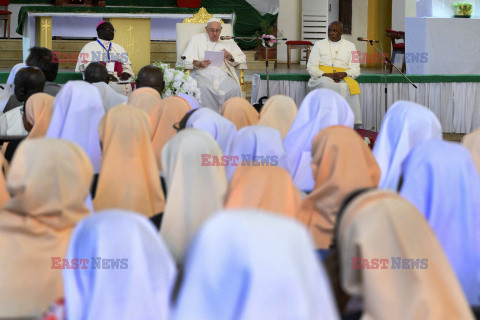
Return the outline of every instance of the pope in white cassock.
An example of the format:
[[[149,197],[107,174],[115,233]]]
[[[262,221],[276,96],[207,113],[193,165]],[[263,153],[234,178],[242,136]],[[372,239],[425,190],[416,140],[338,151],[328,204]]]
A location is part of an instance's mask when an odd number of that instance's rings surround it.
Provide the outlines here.
[[[332,22],[328,29],[328,38],[317,42],[314,45],[307,65],[307,69],[311,77],[308,83],[308,87],[312,90],[318,88],[326,88],[335,91],[343,96],[349,104],[355,116],[355,125],[358,126],[362,124],[362,116],[360,106],[360,89],[358,84],[354,79],[360,75],[360,63],[352,61],[352,52],[357,51],[354,44],[346,40],[341,38],[343,31],[343,25],[339,22]]]
[[[128,55],[123,47],[113,42],[115,30],[112,24],[106,21],[101,21],[96,28],[98,36],[96,40],[88,43],[83,47],[79,55],[76,67],[74,72],[85,72],[88,65],[92,62],[100,62],[106,66],[110,76],[110,81],[127,80],[134,75]]]
[[[221,23],[219,19],[213,18],[207,22],[206,33],[199,34],[192,37],[186,49],[183,54],[186,65],[193,65],[193,69],[192,75],[196,80],[201,93],[202,106],[211,108],[219,113],[222,106],[229,98],[241,96],[241,90],[239,81],[234,67],[238,65],[246,62],[246,57],[238,46],[234,40],[221,40],[220,36],[222,29]],[[205,59],[205,51],[211,51],[224,52],[222,66],[213,66],[211,61]]]

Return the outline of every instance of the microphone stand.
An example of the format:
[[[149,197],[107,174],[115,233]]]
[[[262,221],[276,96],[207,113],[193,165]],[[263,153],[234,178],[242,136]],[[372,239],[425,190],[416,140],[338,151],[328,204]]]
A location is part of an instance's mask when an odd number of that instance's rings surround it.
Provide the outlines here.
[[[387,97],[388,99],[388,90],[387,69],[387,63],[389,63],[406,79],[407,79],[410,84],[416,89],[418,89],[418,88],[405,74],[400,71],[384,53],[383,50],[383,45],[382,47],[382,51],[381,51],[373,44],[374,42],[373,40],[369,40],[370,45],[378,52],[380,53],[383,58],[382,62],[384,66],[385,87],[384,91],[385,95],[385,113],[387,112],[388,106]]]
[[[267,100],[270,96],[270,88],[269,84],[270,78],[269,66],[268,53],[268,44],[269,38],[257,37],[228,37],[232,39],[247,40],[263,40],[265,45],[266,61],[266,67],[267,87],[267,96],[265,97],[260,98],[262,99],[267,98]],[[285,41],[288,39],[284,38],[277,38],[274,40],[279,41]]]

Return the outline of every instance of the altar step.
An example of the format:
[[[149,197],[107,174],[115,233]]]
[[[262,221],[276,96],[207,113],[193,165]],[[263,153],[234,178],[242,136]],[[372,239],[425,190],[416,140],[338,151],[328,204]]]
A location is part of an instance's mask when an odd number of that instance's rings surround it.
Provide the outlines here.
[[[17,39],[6,39],[0,41],[0,52],[2,52],[0,59],[0,68],[11,68],[16,64],[22,62],[22,41]],[[176,61],[176,46],[175,42],[171,42],[151,41],[151,61],[153,62],[160,61],[174,66]],[[73,57],[80,52],[84,45],[90,41],[88,40],[53,40],[53,50],[62,53],[64,57]],[[255,61],[255,51],[245,51],[247,58],[247,64],[249,69],[261,69],[265,66],[263,61]],[[60,69],[74,70],[76,63],[72,61],[68,62],[60,62]]]

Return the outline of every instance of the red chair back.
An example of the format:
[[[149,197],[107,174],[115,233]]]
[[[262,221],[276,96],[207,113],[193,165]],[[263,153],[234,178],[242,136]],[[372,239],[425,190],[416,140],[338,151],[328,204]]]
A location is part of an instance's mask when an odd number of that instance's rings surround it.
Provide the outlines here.
[[[10,4],[10,0],[0,0],[0,6],[8,6]]]

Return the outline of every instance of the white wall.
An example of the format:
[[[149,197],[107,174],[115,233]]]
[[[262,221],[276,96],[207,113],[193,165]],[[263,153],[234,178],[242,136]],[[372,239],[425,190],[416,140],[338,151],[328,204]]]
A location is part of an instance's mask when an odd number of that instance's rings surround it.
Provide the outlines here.
[[[283,33],[283,37],[289,40],[301,40],[301,0],[280,0],[280,6],[278,20],[277,24],[278,26],[278,31]],[[278,62],[287,63],[287,47],[283,41],[278,45],[277,52],[277,58]],[[291,61],[295,62],[299,62],[299,50],[292,50],[292,57]]]
[[[404,31],[405,29],[405,15],[406,7],[405,0],[393,0],[392,3],[392,30]]]
[[[339,19],[339,0],[329,0],[329,9],[328,18],[329,24],[335,21],[338,21]]]

